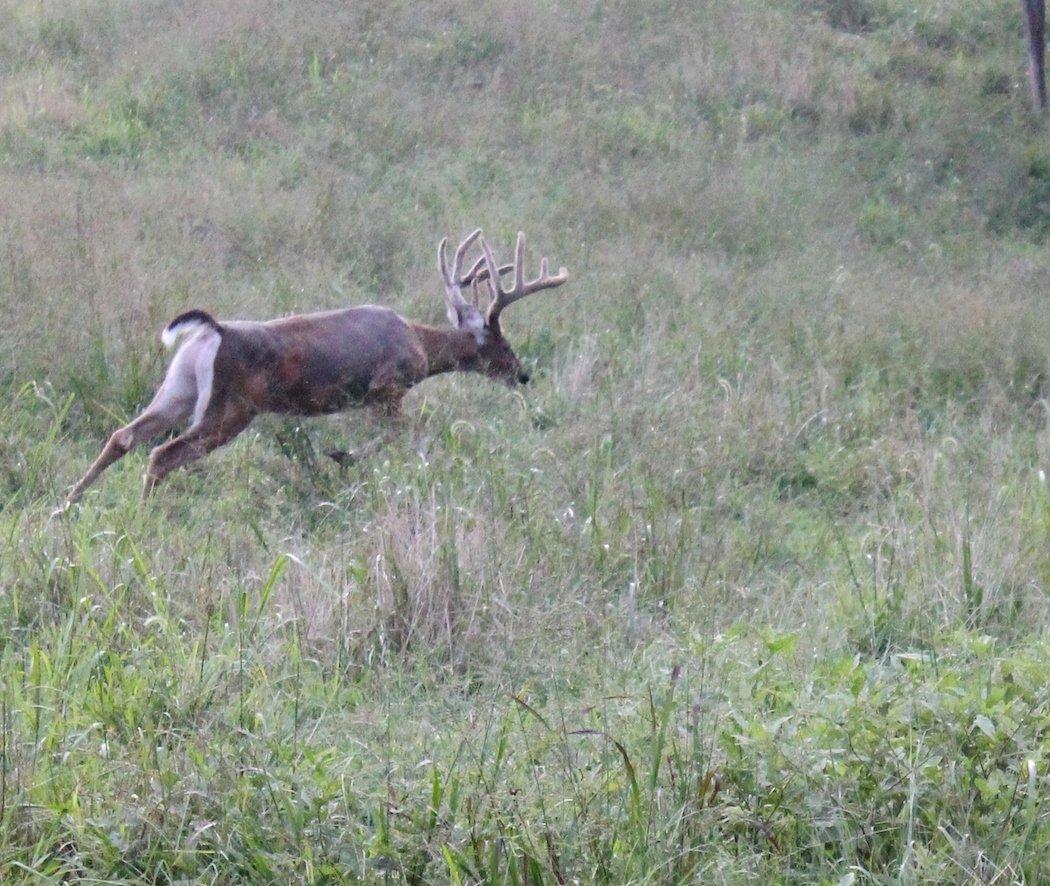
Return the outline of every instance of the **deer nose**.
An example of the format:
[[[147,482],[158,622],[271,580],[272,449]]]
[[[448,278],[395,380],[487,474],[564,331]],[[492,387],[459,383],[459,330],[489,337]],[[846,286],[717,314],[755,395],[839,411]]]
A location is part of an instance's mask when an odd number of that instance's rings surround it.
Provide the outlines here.
[[[530,380],[530,375],[525,371],[519,373],[518,377],[518,381],[522,384],[527,384]]]

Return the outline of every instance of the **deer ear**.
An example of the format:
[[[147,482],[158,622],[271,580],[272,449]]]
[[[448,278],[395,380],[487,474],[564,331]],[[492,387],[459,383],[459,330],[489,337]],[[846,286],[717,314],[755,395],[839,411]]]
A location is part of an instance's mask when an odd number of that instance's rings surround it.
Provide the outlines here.
[[[479,310],[467,303],[455,305],[449,304],[448,309],[448,317],[453,326],[461,330],[472,333],[479,345],[484,343],[487,333],[484,318]]]

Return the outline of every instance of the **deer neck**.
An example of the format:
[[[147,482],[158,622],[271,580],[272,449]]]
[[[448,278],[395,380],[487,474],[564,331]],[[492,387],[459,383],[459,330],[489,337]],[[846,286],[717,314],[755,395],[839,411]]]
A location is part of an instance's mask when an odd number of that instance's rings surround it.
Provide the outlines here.
[[[415,333],[426,355],[428,366],[427,376],[453,371],[467,369],[477,356],[479,346],[474,334],[470,331],[451,328],[438,328],[417,324],[412,324]]]

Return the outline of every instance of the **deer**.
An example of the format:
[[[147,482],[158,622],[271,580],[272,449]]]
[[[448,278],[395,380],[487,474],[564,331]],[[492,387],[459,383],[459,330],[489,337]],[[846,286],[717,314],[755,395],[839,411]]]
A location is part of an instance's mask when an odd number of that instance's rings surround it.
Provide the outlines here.
[[[524,275],[525,234],[518,232],[513,263],[500,266],[479,228],[461,241],[449,265],[447,236],[438,245],[438,259],[450,328],[440,328],[407,320],[390,308],[372,304],[263,321],[218,321],[208,312],[197,308],[176,316],[161,332],[161,343],[169,350],[182,340],[153,399],[136,418],[113,433],[83,477],[72,487],[60,512],[78,500],[105,470],[141,444],[188,422],[186,430],[149,452],[142,497],[147,498],[168,474],[206,455],[234,439],[261,413],[313,416],[339,412],[352,407],[373,407],[390,417],[400,417],[402,399],[410,389],[431,376],[451,372],[476,372],[512,387],[529,382],[529,376],[502,333],[501,316],[507,306],[534,293],[563,285],[569,279],[566,268],[551,276],[547,258],[541,258],[539,276],[526,282]],[[465,257],[476,241],[482,253],[463,274]],[[487,305],[482,309],[480,284],[487,290]],[[512,273],[512,283],[506,289],[502,277]]]

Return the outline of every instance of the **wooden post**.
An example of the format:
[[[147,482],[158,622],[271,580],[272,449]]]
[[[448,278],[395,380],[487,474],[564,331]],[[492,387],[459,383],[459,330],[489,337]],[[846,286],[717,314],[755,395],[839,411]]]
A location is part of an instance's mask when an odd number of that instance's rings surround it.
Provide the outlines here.
[[[1043,112],[1047,110],[1047,93],[1045,71],[1045,0],[1021,0],[1026,17],[1028,37],[1029,72],[1033,101],[1038,111]]]

